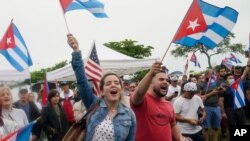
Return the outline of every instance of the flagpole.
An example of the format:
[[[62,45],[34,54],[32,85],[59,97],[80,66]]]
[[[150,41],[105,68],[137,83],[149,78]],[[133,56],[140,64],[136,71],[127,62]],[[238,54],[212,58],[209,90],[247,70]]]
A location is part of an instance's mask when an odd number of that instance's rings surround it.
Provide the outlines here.
[[[64,20],[68,33],[70,33],[67,21],[65,15],[64,11],[60,2],[60,0],[58,0],[61,8]]]
[[[166,55],[170,47],[173,42],[173,41],[175,38],[180,29],[180,27],[183,23],[185,18],[187,17],[187,13],[189,13],[189,12],[191,8],[191,7],[195,1],[196,1],[198,0],[193,0],[193,1],[188,10],[182,21],[179,26],[178,29],[173,38],[168,46],[167,50],[165,52],[161,61],[161,64]]]
[[[168,47],[163,56],[161,62],[160,60],[161,64],[166,55],[172,43],[172,40],[169,45],[168,46]]]
[[[68,25],[66,19],[65,15],[63,14],[64,19],[65,23],[68,33],[70,33]]]

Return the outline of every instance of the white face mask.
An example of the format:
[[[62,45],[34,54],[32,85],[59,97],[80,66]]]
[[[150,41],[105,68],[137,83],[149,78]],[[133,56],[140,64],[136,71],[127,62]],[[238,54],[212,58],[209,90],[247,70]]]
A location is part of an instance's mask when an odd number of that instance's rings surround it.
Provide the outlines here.
[[[229,79],[227,80],[230,85],[234,83],[236,81],[233,79]]]

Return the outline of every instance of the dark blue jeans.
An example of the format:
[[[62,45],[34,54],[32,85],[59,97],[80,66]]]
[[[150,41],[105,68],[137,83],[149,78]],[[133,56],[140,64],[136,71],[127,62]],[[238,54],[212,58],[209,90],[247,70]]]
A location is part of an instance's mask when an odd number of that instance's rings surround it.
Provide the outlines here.
[[[202,130],[200,130],[200,131],[194,134],[181,134],[185,137],[188,137],[192,139],[194,141],[204,141],[204,136],[203,138]]]

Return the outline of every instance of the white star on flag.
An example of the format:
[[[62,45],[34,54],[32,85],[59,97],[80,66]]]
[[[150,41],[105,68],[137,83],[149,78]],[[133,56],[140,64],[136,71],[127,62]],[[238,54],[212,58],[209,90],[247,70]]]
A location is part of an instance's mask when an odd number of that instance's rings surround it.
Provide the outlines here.
[[[188,25],[187,29],[192,28],[193,32],[197,26],[199,26],[201,25],[196,22],[198,22],[198,18],[197,18],[193,21],[189,21],[189,27]]]
[[[11,44],[12,43],[11,38],[12,37],[8,37],[7,40],[7,44]]]

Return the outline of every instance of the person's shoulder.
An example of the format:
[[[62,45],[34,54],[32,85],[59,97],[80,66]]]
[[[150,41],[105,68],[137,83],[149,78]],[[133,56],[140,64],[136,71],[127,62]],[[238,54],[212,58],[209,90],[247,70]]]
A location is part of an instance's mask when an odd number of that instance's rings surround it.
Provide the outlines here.
[[[42,113],[48,113],[52,110],[50,106],[48,105],[44,106],[42,108]]]
[[[19,104],[19,100],[13,103],[13,107],[18,108],[19,106],[18,102]]]
[[[194,95],[193,98],[196,99],[201,100],[201,97],[197,95]]]
[[[185,99],[181,96],[179,96],[175,99],[175,103],[176,101],[179,102],[184,100]]]
[[[134,111],[130,108],[123,104],[120,105],[122,105],[122,109],[127,113],[133,117],[135,116]]]
[[[33,106],[31,107],[36,107],[36,104],[34,102],[30,101],[29,100],[29,105]]]
[[[18,114],[18,113],[22,113],[23,114],[24,113],[25,114],[24,110],[23,109],[13,108],[12,107],[12,112]]]

